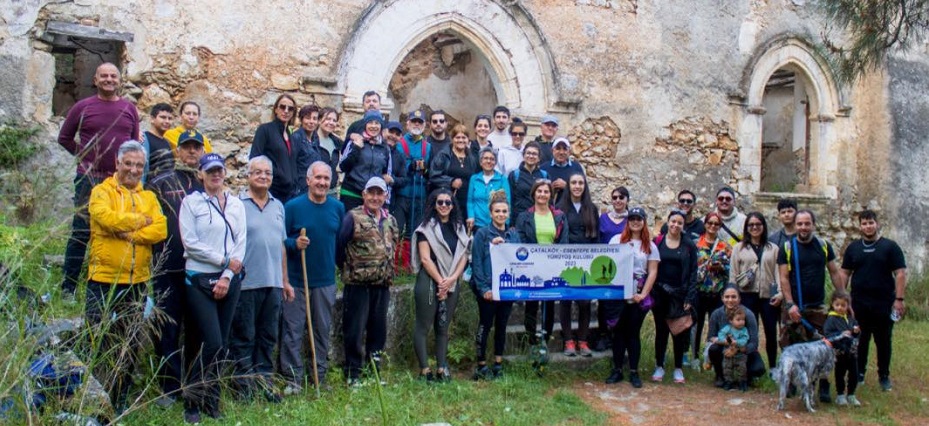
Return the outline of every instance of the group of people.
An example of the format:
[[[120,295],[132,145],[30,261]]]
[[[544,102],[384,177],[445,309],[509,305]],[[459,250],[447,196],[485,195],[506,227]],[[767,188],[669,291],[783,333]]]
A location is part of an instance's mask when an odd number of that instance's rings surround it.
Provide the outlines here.
[[[841,355],[859,357],[839,363],[849,380],[837,380],[838,402],[856,404],[855,383],[863,378],[869,339],[876,340],[880,386],[890,389],[891,312],[904,313],[905,261],[897,244],[880,236],[876,215],[868,210],[859,214],[862,237],[847,247],[840,269],[832,245],[815,235],[815,216],[787,199],[777,205],[783,229],[771,233],[762,212],[741,213],[735,206],[737,192],[725,186],[716,193],[715,210],[700,218],[694,212],[697,195],[683,189],[659,233],[653,239],[645,209],[631,206],[630,190],[622,186],[610,191],[611,207],[602,212],[594,202],[583,167],[571,157],[571,141],[558,135],[558,118],[543,116],[540,136],[525,144],[527,125],[502,106],[475,118],[472,132],[462,123],[447,131],[448,119],[442,110],[409,112],[405,123],[384,120],[376,91],[363,95],[364,117],[348,126],[344,140],[334,134],[340,117],[336,110],[309,105],[298,108],[293,97],[283,94],[274,101],[271,121],[257,127],[246,168],[248,188],[236,195],[226,187],[226,158],[211,152],[209,140],[197,127],[201,108],[191,101],[180,105],[181,125],[173,128],[174,108],[164,103],[151,107],[149,129],[141,132],[135,106],[119,97],[119,70],[103,63],[93,77],[98,93],[73,105],[62,127],[58,142],[79,159],[75,185],[75,213],[64,266],[63,294],[75,294],[88,242],[86,316],[91,325],[109,320],[109,311],[126,312],[146,296],[149,281],[157,304],[168,319],[159,323],[155,346],[164,406],[183,396],[186,422],[197,423],[202,413],[220,418],[219,381],[228,362],[234,365],[232,387],[243,397],[259,394],[275,403],[309,383],[326,388],[337,271],[343,284],[344,377],[350,386],[378,373],[386,340],[390,285],[401,270],[415,273],[413,346],[423,381],[451,380],[447,358],[448,332],[464,284],[472,290],[479,312],[474,379],[500,378],[511,302],[493,300],[490,245],[505,242],[536,244],[621,244],[632,250],[635,291],[631,300],[601,300],[597,308],[598,337],[591,334],[591,301],[558,302],[564,355],[584,356],[613,347],[613,368],[606,383],[622,382],[626,364],[631,385],[640,387],[641,328],[650,310],[656,323],[654,382],[663,380],[668,340],[673,342],[673,380],[684,383],[684,359],[689,347],[697,364],[703,342],[720,387],[745,389],[749,379],[766,371],[759,352],[758,320],[764,327],[768,367],[776,365],[779,335],[789,343],[806,339],[804,325],[819,333],[855,334],[863,343]],[[525,327],[531,343],[548,343],[554,328],[556,302],[525,302]],[[110,395],[116,409],[126,406],[136,355],[125,365],[111,370]],[[105,353],[127,335],[129,328],[115,323],[96,350]],[[836,289],[831,313],[825,309],[827,269]],[[434,364],[426,350],[430,331],[434,336]],[[287,381],[281,394],[273,385],[274,374]],[[487,351],[493,328],[493,366],[488,366]],[[577,303],[577,328],[572,327],[572,305]],[[316,365],[307,362],[307,339]],[[822,385],[821,398],[829,398],[828,385]]]

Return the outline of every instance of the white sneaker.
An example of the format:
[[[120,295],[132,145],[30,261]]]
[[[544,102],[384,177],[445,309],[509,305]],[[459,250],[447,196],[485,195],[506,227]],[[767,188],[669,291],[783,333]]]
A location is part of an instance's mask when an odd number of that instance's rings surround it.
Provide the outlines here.
[[[682,384],[685,383],[685,379],[684,374],[682,369],[678,368],[674,370],[673,375],[674,383]]]
[[[854,406],[857,407],[861,406],[861,402],[857,399],[855,395],[848,395],[847,397],[847,401],[850,406]]]
[[[693,360],[692,358],[690,365],[693,370],[695,370],[699,371],[701,368],[701,363],[699,359],[700,358],[694,358]]]
[[[284,387],[283,393],[285,396],[289,396],[301,393],[303,392],[303,390],[301,386],[294,384],[288,384]]]
[[[848,400],[845,395],[838,395],[834,403],[838,406],[845,406],[849,404]]]
[[[665,374],[665,370],[661,367],[657,367],[651,377],[652,382],[653,381],[658,382],[662,381]]]

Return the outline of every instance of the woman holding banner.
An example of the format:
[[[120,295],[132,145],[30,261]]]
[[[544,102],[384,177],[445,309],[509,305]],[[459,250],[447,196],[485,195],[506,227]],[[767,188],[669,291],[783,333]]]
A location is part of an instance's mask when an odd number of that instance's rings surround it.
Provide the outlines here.
[[[697,249],[691,239],[684,237],[685,213],[680,210],[672,210],[667,219],[668,230],[666,235],[660,235],[655,239],[661,260],[657,272],[656,285],[652,292],[655,302],[653,313],[655,324],[655,352],[656,368],[651,378],[657,382],[662,381],[665,375],[664,366],[666,350],[668,345],[669,335],[673,335],[673,354],[674,368],[673,377],[675,383],[685,383],[683,371],[683,357],[689,344],[692,309],[696,302],[696,282]]]
[[[491,244],[510,243],[519,243],[519,237],[515,230],[506,228],[509,217],[509,205],[506,193],[496,191],[491,197],[489,208],[491,220],[491,225],[480,228],[474,236],[472,248],[472,276],[471,287],[476,296],[479,312],[479,326],[476,338],[477,359],[478,365],[473,376],[474,380],[482,380],[502,378],[502,363],[506,338],[506,328],[512,308],[513,302],[507,301],[494,301],[492,291],[492,263],[489,249]],[[494,327],[494,364],[491,370],[486,362],[487,343],[491,327]]]
[[[633,277],[623,277],[623,285],[630,285],[634,283],[636,287],[632,299],[627,300],[625,304],[619,304],[617,309],[612,309],[607,313],[608,325],[611,329],[613,345],[613,368],[605,383],[609,385],[623,380],[622,363],[624,355],[628,354],[630,384],[636,388],[642,388],[642,383],[638,370],[638,366],[641,353],[641,339],[640,332],[645,317],[653,302],[650,293],[656,279],[658,266],[660,259],[658,248],[651,240],[646,222],[647,214],[643,208],[635,207],[628,211],[628,224],[620,235],[613,237],[609,243],[622,245],[621,250],[630,250],[633,258]]]
[[[447,364],[448,330],[458,299],[457,284],[468,262],[471,238],[466,231],[456,199],[447,188],[434,190],[428,199],[422,224],[415,230],[415,247],[412,254],[412,267],[417,276],[414,288],[415,322],[413,342],[420,369],[420,377],[427,381],[449,381],[451,377]],[[429,329],[434,327],[437,370],[435,376],[429,368],[426,339]]]
[[[622,185],[612,190],[610,198],[612,210],[602,213],[599,218],[599,242],[605,244],[609,242],[613,237],[622,233],[627,223],[628,205],[630,197],[628,189]],[[612,344],[605,314],[606,310],[602,308],[603,304],[598,302],[597,316],[599,337],[594,348],[598,352],[602,352],[610,349]]]
[[[568,226],[568,243],[573,244],[595,244],[599,242],[598,217],[598,207],[592,201],[585,176],[580,173],[569,176],[568,189],[570,196],[561,198],[560,207],[566,214]],[[572,330],[572,300],[563,300],[559,302],[560,308],[559,316],[561,325],[564,344],[564,355],[571,356],[580,355],[586,357],[592,356],[592,352],[588,344],[588,334],[591,312],[591,304],[590,300],[577,301],[578,311],[578,330]]]
[[[538,179],[532,186],[530,192],[534,204],[526,211],[520,214],[516,223],[516,228],[521,242],[529,244],[538,244],[543,245],[568,243],[568,226],[565,213],[550,206],[553,190],[551,181],[547,179]],[[536,336],[536,328],[538,321],[539,301],[526,301],[525,306],[525,327],[529,337],[530,345],[535,345],[539,342]],[[544,331],[544,343],[550,338],[554,327],[554,301],[545,301],[542,310],[542,316]]]

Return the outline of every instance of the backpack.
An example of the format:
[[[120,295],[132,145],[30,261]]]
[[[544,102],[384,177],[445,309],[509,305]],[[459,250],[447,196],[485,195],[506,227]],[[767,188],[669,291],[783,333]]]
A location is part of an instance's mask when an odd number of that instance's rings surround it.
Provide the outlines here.
[[[791,271],[793,267],[793,263],[791,259],[792,253],[792,241],[797,237],[792,237],[787,241],[783,243],[783,247],[787,261],[788,271]],[[817,236],[814,236],[814,240],[819,244],[822,251],[824,255],[824,258],[828,259],[828,243],[824,240]]]

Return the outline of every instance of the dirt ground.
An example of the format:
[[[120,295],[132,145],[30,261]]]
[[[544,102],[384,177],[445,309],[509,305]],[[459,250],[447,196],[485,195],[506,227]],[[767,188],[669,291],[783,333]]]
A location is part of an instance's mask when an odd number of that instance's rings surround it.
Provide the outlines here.
[[[661,384],[646,382],[642,389],[634,389],[626,381],[615,385],[587,382],[576,385],[574,391],[587,403],[610,416],[607,423],[611,425],[710,425],[719,426],[741,424],[756,426],[777,425],[810,425],[821,426],[833,424],[851,425],[864,424],[851,419],[850,415],[840,411],[853,409],[829,406],[814,413],[808,413],[799,398],[788,399],[784,410],[779,412],[775,410],[778,395],[751,388],[748,392],[728,391],[709,387],[704,383],[673,384],[668,381]],[[917,424],[901,419],[896,419],[903,424]]]

